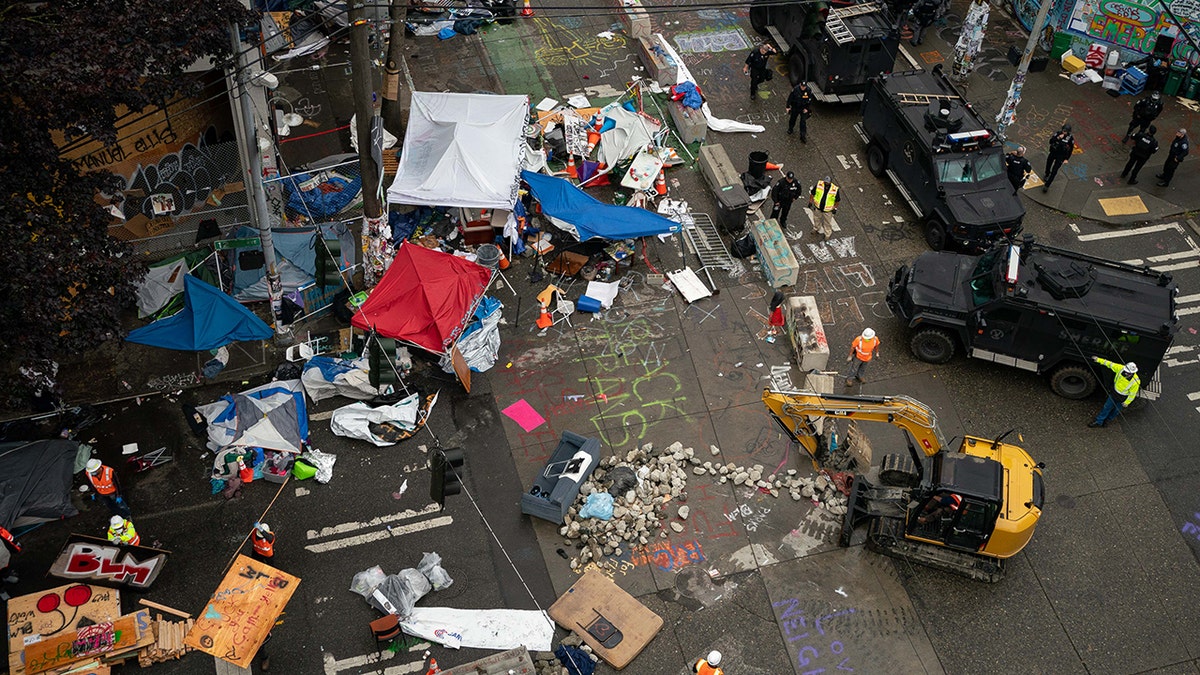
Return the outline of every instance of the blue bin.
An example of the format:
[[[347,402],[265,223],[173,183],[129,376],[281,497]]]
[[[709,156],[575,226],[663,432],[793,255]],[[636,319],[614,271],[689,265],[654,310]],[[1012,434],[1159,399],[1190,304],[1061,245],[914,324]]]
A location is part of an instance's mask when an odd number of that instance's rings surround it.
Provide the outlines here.
[[[595,313],[602,311],[602,305],[600,300],[585,295],[580,297],[576,304],[576,309],[581,312]]]

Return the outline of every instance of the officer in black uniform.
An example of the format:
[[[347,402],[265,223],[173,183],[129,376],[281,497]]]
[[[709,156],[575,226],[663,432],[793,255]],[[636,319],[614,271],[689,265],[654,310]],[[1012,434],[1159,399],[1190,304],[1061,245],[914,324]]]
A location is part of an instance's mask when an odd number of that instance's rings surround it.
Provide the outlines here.
[[[1134,145],[1130,152],[1130,158],[1121,174],[1122,179],[1129,174],[1128,185],[1137,185],[1137,174],[1152,154],[1158,151],[1159,147],[1158,141],[1154,136],[1156,129],[1155,125],[1150,125],[1146,132],[1134,135]]]
[[[750,95],[752,99],[756,98],[758,85],[773,78],[769,66],[769,59],[771,54],[777,53],[772,45],[763,43],[753,50],[745,60],[744,73],[750,76],[751,80],[750,89]]]
[[[1029,161],[1025,157],[1026,149],[1023,145],[1012,152],[1008,153],[1005,157],[1006,172],[1009,180],[1013,186],[1014,194],[1024,186],[1027,178],[1032,171],[1032,167]]]
[[[1068,162],[1074,151],[1075,147],[1074,139],[1071,133],[1072,129],[1071,124],[1064,124],[1059,131],[1050,140],[1043,189],[1043,193],[1047,192],[1062,165]]]
[[[1155,90],[1149,97],[1139,100],[1133,107],[1132,118],[1125,135],[1123,139],[1123,143],[1129,140],[1133,136],[1135,128],[1144,133],[1149,125],[1156,119],[1163,110],[1163,106],[1159,93]]]
[[[789,124],[787,132],[789,135],[793,133],[798,119],[799,120],[800,138],[803,144],[807,142],[807,120],[811,115],[812,96],[807,82],[801,80],[791,91],[786,102],[786,110],[789,114]]]
[[[1168,155],[1162,171],[1163,172],[1156,176],[1160,179],[1159,186],[1164,187],[1168,187],[1172,179],[1176,169],[1189,152],[1189,143],[1186,129],[1181,128],[1177,132],[1176,136],[1169,148]]]
[[[771,191],[771,198],[774,203],[770,217],[776,219],[782,229],[786,229],[786,222],[792,203],[801,196],[801,186],[795,179],[794,172],[789,171],[785,174],[785,179],[774,186]]]

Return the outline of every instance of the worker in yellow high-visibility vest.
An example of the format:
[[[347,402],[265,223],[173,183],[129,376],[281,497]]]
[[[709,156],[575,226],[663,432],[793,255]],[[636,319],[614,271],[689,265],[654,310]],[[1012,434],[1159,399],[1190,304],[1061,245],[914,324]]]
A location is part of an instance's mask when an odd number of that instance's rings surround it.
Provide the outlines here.
[[[1123,364],[1111,361],[1098,357],[1092,357],[1094,362],[1109,369],[1115,373],[1112,388],[1112,392],[1108,394],[1105,404],[1096,418],[1087,425],[1093,428],[1105,426],[1107,422],[1113,419],[1136,398],[1140,388],[1140,380],[1137,374],[1138,370],[1136,363],[1130,362]]]
[[[833,216],[837,211],[837,205],[840,199],[839,188],[827,176],[824,180],[818,181],[811,190],[810,202],[812,207],[814,224],[813,229],[813,234],[821,234],[826,241],[833,235]]]

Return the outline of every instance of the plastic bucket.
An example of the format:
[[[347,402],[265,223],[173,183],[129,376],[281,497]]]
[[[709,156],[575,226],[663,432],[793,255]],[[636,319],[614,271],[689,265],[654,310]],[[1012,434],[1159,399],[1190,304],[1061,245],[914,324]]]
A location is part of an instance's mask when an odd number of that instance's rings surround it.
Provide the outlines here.
[[[761,151],[750,152],[749,159],[749,164],[748,173],[757,178],[762,178],[765,174],[768,157],[768,153]]]
[[[501,250],[495,244],[486,244],[479,246],[476,250],[476,255],[477,263],[485,267],[492,269],[497,269],[502,256]]]
[[[580,297],[576,304],[576,309],[581,312],[597,313],[602,310],[602,305],[600,300],[585,295]]]

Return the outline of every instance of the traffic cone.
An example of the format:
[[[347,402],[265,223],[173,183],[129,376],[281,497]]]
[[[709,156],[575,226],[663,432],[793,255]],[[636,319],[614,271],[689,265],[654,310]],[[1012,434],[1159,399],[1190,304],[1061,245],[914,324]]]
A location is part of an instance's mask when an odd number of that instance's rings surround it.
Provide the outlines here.
[[[545,305],[540,306],[540,313],[538,318],[536,321],[537,328],[544,329],[550,327],[553,323],[553,319]]]
[[[667,194],[667,186],[665,180],[664,172],[661,169],[655,182],[655,190],[659,196],[664,196]]]
[[[784,166],[781,164],[775,164],[770,162],[766,162],[765,169],[769,171],[780,170]]]
[[[436,660],[436,658],[430,657],[430,664],[428,669],[425,675],[437,675],[442,672]]]
[[[570,178],[574,179],[578,179],[578,174],[573,154],[570,154],[568,162],[566,168],[567,173]]]
[[[530,5],[530,0],[524,0],[524,4],[520,14],[523,17],[533,17],[534,13]]]
[[[600,139],[600,134],[594,131],[592,131],[587,134],[588,143],[585,155],[589,157]]]

